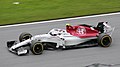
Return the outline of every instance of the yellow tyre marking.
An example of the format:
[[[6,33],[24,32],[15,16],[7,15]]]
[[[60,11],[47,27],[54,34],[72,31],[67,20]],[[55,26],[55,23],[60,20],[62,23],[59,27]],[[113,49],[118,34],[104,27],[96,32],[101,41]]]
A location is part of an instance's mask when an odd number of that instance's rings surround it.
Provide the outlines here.
[[[27,36],[31,36],[28,34],[26,35],[25,35],[21,38],[23,39]]]
[[[40,45],[42,46],[42,50],[43,52],[43,47],[41,43],[36,43],[33,45],[33,49],[32,47],[34,53],[36,54],[40,54],[38,53],[36,53],[34,48],[35,48],[35,46],[39,44]]]

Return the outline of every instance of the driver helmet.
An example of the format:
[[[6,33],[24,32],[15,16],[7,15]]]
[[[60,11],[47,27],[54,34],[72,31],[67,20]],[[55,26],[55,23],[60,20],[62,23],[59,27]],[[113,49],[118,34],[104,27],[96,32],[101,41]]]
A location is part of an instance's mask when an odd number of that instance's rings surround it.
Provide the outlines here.
[[[70,24],[66,24],[66,26],[72,26]]]

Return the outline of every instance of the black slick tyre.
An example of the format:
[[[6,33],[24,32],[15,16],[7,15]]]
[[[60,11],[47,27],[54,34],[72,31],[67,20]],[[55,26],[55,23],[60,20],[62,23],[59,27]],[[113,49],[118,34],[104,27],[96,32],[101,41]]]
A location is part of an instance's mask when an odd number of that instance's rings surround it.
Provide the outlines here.
[[[109,35],[105,34],[100,34],[98,38],[98,45],[102,47],[109,47],[111,44],[112,43],[112,39]]]
[[[23,32],[19,37],[19,41],[21,42],[28,39],[32,37],[33,36],[29,33]]]
[[[34,42],[33,40],[30,46],[30,49],[33,54],[38,55],[42,54],[44,49],[43,44],[40,42],[35,40]]]

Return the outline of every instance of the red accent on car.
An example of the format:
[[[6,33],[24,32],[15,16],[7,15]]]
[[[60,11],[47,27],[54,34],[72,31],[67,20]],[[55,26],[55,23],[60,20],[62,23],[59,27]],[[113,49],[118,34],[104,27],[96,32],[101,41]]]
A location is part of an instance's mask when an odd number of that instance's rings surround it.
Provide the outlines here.
[[[76,26],[66,26],[66,31],[72,35],[75,36],[82,38],[96,37],[99,33],[99,31],[94,29],[94,30],[89,27],[89,26],[78,25]]]

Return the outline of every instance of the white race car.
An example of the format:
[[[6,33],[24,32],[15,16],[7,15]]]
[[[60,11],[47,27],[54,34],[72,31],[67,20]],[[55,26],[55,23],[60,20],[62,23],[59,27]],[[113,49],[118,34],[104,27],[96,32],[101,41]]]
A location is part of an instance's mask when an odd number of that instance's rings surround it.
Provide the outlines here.
[[[112,41],[111,35],[113,30],[115,29],[113,28],[106,23],[108,22],[100,22],[96,27],[84,24],[76,25],[77,26],[72,26],[68,24],[66,26],[66,31],[65,29],[61,29],[55,28],[51,30],[46,34],[42,34],[33,36],[29,33],[22,33],[19,37],[19,39],[20,43],[17,43],[17,41],[8,41],[7,44],[8,50],[13,53],[19,55],[24,55],[28,54],[28,53],[30,49],[32,53],[36,55],[39,55],[43,53],[43,50],[52,49],[52,50],[59,49],[65,49],[74,48],[83,47],[98,46],[98,45],[104,47],[109,47]],[[24,48],[27,46],[31,47],[29,48],[31,49]]]

